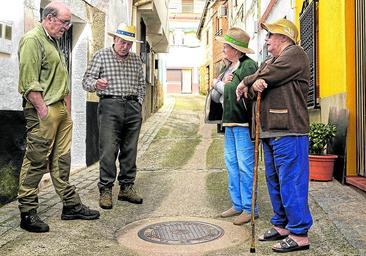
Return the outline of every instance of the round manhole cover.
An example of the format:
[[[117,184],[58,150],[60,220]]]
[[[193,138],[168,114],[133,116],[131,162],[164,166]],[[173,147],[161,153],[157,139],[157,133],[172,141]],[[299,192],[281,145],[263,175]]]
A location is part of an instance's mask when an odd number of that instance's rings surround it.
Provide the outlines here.
[[[224,230],[219,226],[204,222],[194,221],[172,221],[168,222],[157,223],[147,226],[139,231],[138,234],[139,238],[149,242],[161,244],[184,245],[189,245],[203,243],[211,241],[220,238],[224,234]]]

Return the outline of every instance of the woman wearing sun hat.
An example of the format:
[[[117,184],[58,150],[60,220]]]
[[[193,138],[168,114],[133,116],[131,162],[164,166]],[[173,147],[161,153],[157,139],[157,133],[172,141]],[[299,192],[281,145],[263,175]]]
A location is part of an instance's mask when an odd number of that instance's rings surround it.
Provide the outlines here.
[[[256,63],[250,58],[246,54],[254,53],[254,51],[248,47],[250,38],[246,32],[239,28],[233,27],[222,37],[216,37],[218,41],[223,43],[223,54],[225,59],[229,60],[230,64],[227,68],[223,76],[228,76],[229,83],[221,83],[223,95],[223,126],[225,127],[224,148],[225,161],[228,172],[228,188],[231,199],[232,206],[221,214],[222,218],[238,215],[234,220],[234,224],[241,225],[250,221],[251,215],[252,190],[254,159],[254,146],[251,140],[249,132],[250,110],[249,104],[243,100],[237,101],[235,92],[237,86],[244,77],[252,74],[256,71],[257,67]],[[255,206],[255,217],[258,217],[258,208]],[[216,83],[216,89],[220,90]]]
[[[297,45],[298,31],[296,27],[290,20],[282,19],[272,23],[262,23],[261,27],[268,32],[265,40],[268,48],[268,52],[272,55],[253,75],[246,77],[237,89],[238,99],[248,87],[250,93],[262,92],[261,112],[261,136],[264,153],[266,180],[274,214],[271,220],[272,227],[258,239],[262,241],[283,240],[273,245],[272,249],[277,252],[286,252],[309,249],[310,244],[307,234],[312,224],[312,217],[309,209],[308,200],[309,173],[308,164],[308,142],[309,120],[307,108],[307,99],[310,75],[310,67],[307,55],[301,47]]]

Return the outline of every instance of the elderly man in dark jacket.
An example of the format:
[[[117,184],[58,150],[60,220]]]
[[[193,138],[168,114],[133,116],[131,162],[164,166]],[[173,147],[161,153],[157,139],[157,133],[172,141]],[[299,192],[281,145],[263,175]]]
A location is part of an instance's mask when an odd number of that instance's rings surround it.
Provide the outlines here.
[[[302,48],[296,45],[298,33],[296,26],[290,21],[283,18],[273,23],[262,23],[261,25],[268,33],[266,39],[268,51],[273,56],[262,64],[255,74],[245,77],[237,89],[237,97],[240,98],[243,94],[262,92],[262,102],[260,112],[261,130],[260,135],[263,144],[267,185],[274,213],[271,219],[273,227],[259,237],[259,241],[278,240],[284,239],[271,248],[277,252],[288,252],[298,250],[304,250],[309,248],[309,240],[307,234],[312,224],[312,219],[308,204],[308,189],[309,179],[308,156],[308,139],[309,121],[306,102],[308,91],[310,75],[309,60]]]

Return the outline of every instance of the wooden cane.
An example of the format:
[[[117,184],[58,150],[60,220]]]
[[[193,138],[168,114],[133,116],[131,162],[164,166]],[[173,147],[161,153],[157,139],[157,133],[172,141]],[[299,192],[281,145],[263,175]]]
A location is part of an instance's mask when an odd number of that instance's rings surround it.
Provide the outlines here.
[[[261,96],[261,92],[258,92],[257,97],[256,111],[255,122],[255,133],[254,164],[254,172],[253,176],[252,193],[251,217],[252,238],[251,242],[250,253],[255,253],[255,209],[257,193],[257,182],[258,172],[259,150],[259,141],[260,119],[260,110]]]

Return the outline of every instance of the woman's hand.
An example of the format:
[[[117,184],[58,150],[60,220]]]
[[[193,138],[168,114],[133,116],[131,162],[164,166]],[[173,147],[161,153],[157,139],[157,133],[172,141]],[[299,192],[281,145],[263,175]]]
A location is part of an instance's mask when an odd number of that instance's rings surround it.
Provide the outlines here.
[[[248,88],[244,83],[242,80],[237,87],[236,90],[237,101],[239,101],[242,96],[245,96],[243,97],[248,98]]]
[[[225,84],[231,81],[232,81],[233,77],[233,74],[228,74],[224,76],[223,81]]]

